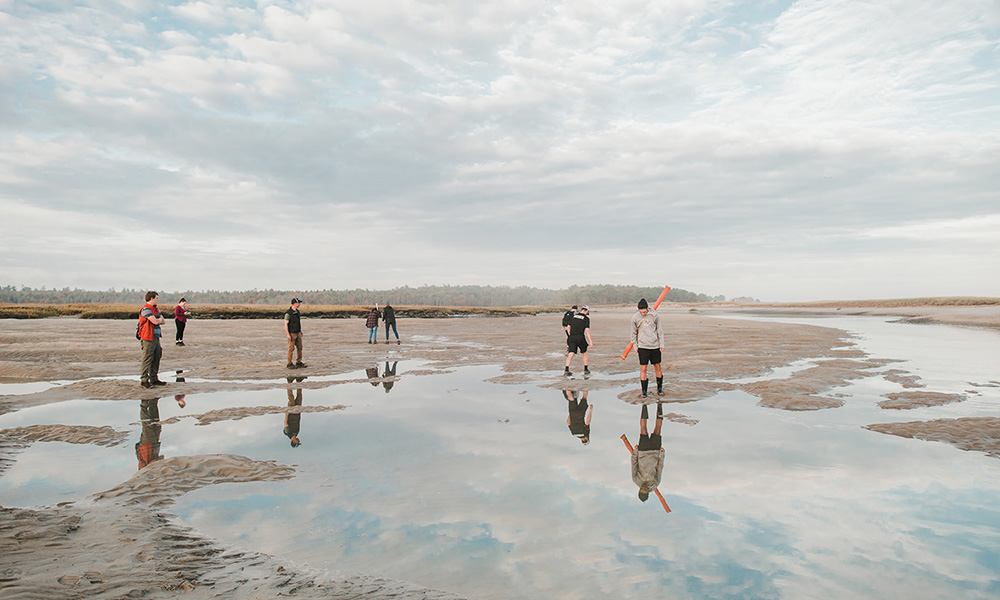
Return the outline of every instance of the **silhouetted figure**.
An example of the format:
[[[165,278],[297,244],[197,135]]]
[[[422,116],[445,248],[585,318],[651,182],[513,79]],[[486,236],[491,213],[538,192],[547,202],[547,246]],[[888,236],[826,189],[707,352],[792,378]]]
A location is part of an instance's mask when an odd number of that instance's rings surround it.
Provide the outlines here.
[[[160,442],[161,426],[158,409],[158,399],[140,400],[140,419],[142,428],[139,441],[135,446],[135,450],[138,461],[138,469],[140,470],[154,461],[164,458],[160,453]]]
[[[650,435],[647,430],[648,412],[647,404],[642,406],[640,422],[640,438],[632,453],[631,460],[632,479],[639,487],[638,497],[643,503],[647,500],[650,492],[655,491],[661,480],[664,458],[664,452],[660,433],[662,424],[662,407],[658,402],[654,432]]]
[[[385,393],[389,393],[394,384],[393,378],[395,378],[398,361],[393,361],[391,368],[388,361],[386,361],[385,368],[383,375],[383,386]]]
[[[590,426],[593,410],[593,406],[588,405],[587,395],[588,391],[577,392],[577,391],[564,390],[563,394],[568,402],[568,410],[567,425],[570,431],[573,436],[579,438],[584,445],[589,444],[591,428]]]

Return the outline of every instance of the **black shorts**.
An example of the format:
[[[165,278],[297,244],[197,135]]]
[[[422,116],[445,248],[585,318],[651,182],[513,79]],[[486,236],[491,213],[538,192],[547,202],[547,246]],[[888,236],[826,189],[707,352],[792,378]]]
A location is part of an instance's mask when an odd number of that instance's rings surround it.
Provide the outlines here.
[[[662,446],[662,441],[661,436],[657,434],[645,435],[640,434],[637,450],[645,451],[648,450],[659,450]]]
[[[640,365],[646,365],[652,363],[653,365],[657,365],[661,363],[661,353],[659,349],[649,349],[639,348],[637,351]]]
[[[584,335],[570,335],[567,339],[567,351],[570,353],[586,353],[588,348],[588,344]]]

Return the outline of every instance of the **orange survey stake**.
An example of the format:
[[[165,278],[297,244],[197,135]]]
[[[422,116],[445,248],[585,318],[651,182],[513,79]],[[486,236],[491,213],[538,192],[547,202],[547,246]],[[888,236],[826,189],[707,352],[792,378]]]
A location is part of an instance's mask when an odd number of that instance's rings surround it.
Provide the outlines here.
[[[668,284],[663,290],[653,306],[653,310],[657,309],[671,288]],[[623,360],[625,360],[627,356],[633,348],[633,344],[634,343],[630,342],[620,358]]]

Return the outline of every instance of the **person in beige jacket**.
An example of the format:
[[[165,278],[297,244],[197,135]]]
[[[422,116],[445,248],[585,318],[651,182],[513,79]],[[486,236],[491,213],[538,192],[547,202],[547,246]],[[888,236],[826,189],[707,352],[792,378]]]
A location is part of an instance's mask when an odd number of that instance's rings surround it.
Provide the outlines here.
[[[655,311],[649,310],[647,302],[643,297],[638,303],[638,310],[632,318],[631,323],[631,341],[636,348],[640,366],[640,374],[641,394],[644,399],[648,394],[648,384],[647,367],[651,362],[654,367],[658,395],[663,397],[663,378],[661,366],[662,354],[665,347],[665,337],[658,315]]]

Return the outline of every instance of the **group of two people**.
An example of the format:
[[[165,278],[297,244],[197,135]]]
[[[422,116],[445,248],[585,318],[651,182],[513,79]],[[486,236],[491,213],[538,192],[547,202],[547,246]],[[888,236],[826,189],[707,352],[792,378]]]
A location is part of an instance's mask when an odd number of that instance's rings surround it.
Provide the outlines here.
[[[369,335],[368,344],[377,343],[379,319],[385,323],[385,343],[389,344],[389,331],[391,327],[398,345],[400,343],[399,336],[396,327],[396,321],[393,307],[387,303],[380,313],[377,305],[370,310],[366,320],[366,326],[369,330]]]
[[[665,336],[657,313],[649,308],[645,298],[639,300],[636,311],[631,320],[630,341],[636,347],[640,366],[640,376],[641,394],[643,398],[648,397],[648,381],[647,368],[650,363],[654,368],[658,395],[663,396],[662,354],[665,347]],[[570,366],[573,358],[577,352],[581,353],[584,367],[584,377],[590,377],[588,350],[594,347],[590,331],[589,307],[585,305],[579,309],[575,305],[563,315],[562,328],[567,337],[567,354],[564,372],[565,376],[571,376]]]

